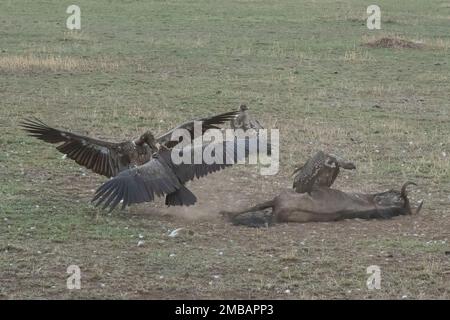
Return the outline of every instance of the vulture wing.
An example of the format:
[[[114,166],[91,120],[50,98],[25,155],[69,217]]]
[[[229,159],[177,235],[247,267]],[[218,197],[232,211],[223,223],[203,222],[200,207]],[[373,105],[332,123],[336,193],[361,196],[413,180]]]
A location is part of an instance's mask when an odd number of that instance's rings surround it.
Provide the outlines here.
[[[61,143],[55,148],[60,152],[66,154],[69,158],[74,160],[79,164],[91,170],[96,173],[109,177],[114,176],[125,167],[128,167],[126,155],[121,153],[123,143],[113,143],[95,139],[50,127],[38,119],[26,119],[21,123],[21,127],[31,136],[49,143],[56,144]]]
[[[123,201],[122,208],[128,205],[136,203],[149,202],[153,201],[155,195],[160,196],[170,194],[184,187],[184,183],[195,178],[200,178],[227,167],[249,155],[249,139],[258,139],[254,138],[236,139],[235,140],[199,145],[201,146],[189,145],[179,149],[175,148],[171,150],[163,150],[156,154],[152,160],[142,165],[124,171],[98,188],[92,201],[96,202],[96,206],[104,203],[103,208],[109,207],[111,211],[116,207],[119,202]],[[184,159],[194,160],[196,151],[202,153],[210,152],[205,148],[211,148],[211,150],[223,150],[220,155],[224,161],[218,161],[214,162],[202,157],[200,163],[195,163],[187,161],[177,164],[173,161],[172,153],[175,152]],[[239,151],[238,146],[240,147],[243,152]],[[215,155],[212,151],[210,154]]]
[[[325,165],[326,156],[324,152],[318,151],[313,157],[308,160],[305,164],[294,171],[294,178],[293,187],[298,193],[302,193],[311,192],[313,186],[319,176],[322,169]]]
[[[239,111],[232,111],[208,117],[195,119],[184,123],[176,127],[165,133],[157,138],[157,142],[169,148],[171,148],[178,144],[180,141],[176,140],[172,140],[172,135],[176,130],[181,129],[185,129],[189,131],[192,139],[194,139],[194,121],[201,122],[202,126],[202,134],[209,129],[215,128],[218,129],[217,125],[225,123],[235,118],[239,113]]]
[[[101,186],[97,190],[92,201],[95,202],[97,207],[103,203],[103,209],[109,207],[112,211],[122,200],[122,209],[131,204],[135,203],[150,202],[154,200],[155,196],[160,196],[174,192],[182,186],[176,175],[158,154],[149,161],[143,165],[126,170],[120,173],[115,177],[107,181]],[[162,152],[169,153],[171,152],[166,150]]]

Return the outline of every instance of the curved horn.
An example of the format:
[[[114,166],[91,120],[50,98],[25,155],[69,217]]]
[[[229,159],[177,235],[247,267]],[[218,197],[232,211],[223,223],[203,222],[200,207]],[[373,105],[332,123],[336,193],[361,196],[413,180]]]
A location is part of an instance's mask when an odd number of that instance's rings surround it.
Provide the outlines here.
[[[409,181],[405,183],[404,183],[401,189],[401,196],[402,198],[406,198],[407,194],[406,189],[409,185],[412,185],[417,186],[417,184],[413,182]]]

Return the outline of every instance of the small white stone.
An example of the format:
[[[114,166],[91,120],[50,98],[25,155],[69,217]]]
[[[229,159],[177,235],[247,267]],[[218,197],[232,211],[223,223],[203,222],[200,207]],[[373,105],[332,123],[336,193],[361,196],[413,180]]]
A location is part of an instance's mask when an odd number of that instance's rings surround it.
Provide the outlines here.
[[[290,294],[292,292],[288,289],[287,288],[284,292],[287,294]]]
[[[220,277],[220,275],[213,275],[214,280],[215,279],[219,279]]]
[[[143,246],[145,243],[145,241],[141,240],[139,240],[137,244],[138,247]]]
[[[177,255],[173,253],[172,253],[168,256],[171,257],[175,257]]]

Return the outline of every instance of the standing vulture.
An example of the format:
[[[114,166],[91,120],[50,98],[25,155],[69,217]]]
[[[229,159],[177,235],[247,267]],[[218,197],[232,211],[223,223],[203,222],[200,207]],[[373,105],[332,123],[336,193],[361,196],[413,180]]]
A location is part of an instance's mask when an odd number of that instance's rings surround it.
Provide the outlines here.
[[[315,155],[308,160],[304,165],[296,169],[293,174],[294,178],[293,187],[297,193],[310,193],[314,187],[331,187],[338,175],[341,167],[350,170],[356,169],[355,165],[331,154],[327,154],[322,151],[318,151]]]
[[[211,128],[217,128],[217,124],[222,124],[235,118],[239,112],[234,111],[208,117],[201,118],[186,122],[162,135],[155,139],[153,135],[149,130],[136,139],[117,143],[104,141],[69,132],[50,127],[38,119],[25,119],[20,126],[32,136],[44,141],[55,144],[60,143],[56,148],[78,164],[87,168],[98,174],[108,177],[112,177],[125,170],[135,166],[141,165],[149,161],[154,153],[158,150],[157,143],[162,146],[170,148],[179,143],[179,141],[171,141],[172,132],[178,129],[187,129],[193,137],[194,133],[194,121],[199,121],[202,125],[202,133]]]
[[[252,118],[249,113],[247,105],[243,104],[241,104],[238,111],[239,112],[238,116],[234,119],[231,120],[230,124],[233,129],[242,129],[245,131],[251,129],[257,130],[262,129],[263,129],[263,127],[258,120]]]

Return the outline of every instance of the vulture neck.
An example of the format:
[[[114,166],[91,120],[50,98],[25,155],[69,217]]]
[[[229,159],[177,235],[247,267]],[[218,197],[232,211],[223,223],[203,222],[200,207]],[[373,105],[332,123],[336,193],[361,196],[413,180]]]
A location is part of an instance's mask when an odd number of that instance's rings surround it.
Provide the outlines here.
[[[153,150],[157,150],[158,148],[156,144],[155,140],[151,134],[147,133],[146,133],[142,135],[137,139],[133,142],[137,145],[141,146],[145,143],[146,144]]]

